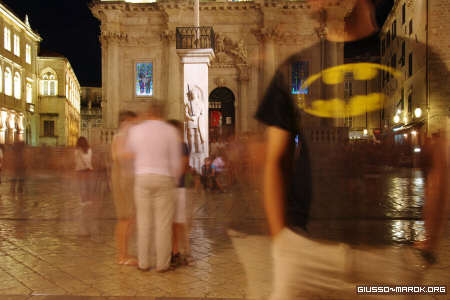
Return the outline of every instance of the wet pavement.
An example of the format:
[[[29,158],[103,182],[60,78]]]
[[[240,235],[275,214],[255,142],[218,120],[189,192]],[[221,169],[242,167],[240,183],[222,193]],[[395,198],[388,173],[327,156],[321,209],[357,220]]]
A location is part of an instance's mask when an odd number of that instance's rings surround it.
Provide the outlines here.
[[[100,186],[98,192],[103,200],[99,216],[97,233],[89,237],[79,236],[80,207],[76,184],[70,174],[37,173],[27,178],[24,195],[12,195],[9,191],[8,177],[4,175],[0,190],[0,299],[79,299],[84,296],[88,299],[173,299],[243,299],[269,295],[271,288],[270,242],[267,236],[233,234],[231,239],[226,230],[230,225],[251,232],[265,231],[265,223],[257,191],[249,186],[224,193],[197,193],[190,191],[193,202],[193,217],[191,237],[193,264],[166,273],[142,272],[133,267],[120,266],[115,263],[115,244],[113,235],[115,223],[114,207],[105,186]],[[423,234],[423,222],[419,219],[423,196],[423,181],[419,175],[401,170],[397,173],[393,172],[385,184],[390,184],[389,194],[381,195],[364,190],[364,194],[385,199],[375,205],[390,213],[387,218],[376,218],[377,213],[371,218],[352,218],[330,222],[317,218],[312,225],[324,231],[335,230],[335,234],[347,226],[359,226],[363,238],[365,232],[380,228],[381,236],[370,236],[365,239],[389,241],[399,246],[421,238]],[[443,284],[450,287],[450,239],[448,233],[439,251],[440,261],[427,271],[426,284]],[[258,275],[251,277],[252,284],[248,287],[245,272]],[[241,264],[243,250],[250,264]],[[427,296],[422,299],[449,299],[445,297]],[[330,296],[323,299],[334,299]]]

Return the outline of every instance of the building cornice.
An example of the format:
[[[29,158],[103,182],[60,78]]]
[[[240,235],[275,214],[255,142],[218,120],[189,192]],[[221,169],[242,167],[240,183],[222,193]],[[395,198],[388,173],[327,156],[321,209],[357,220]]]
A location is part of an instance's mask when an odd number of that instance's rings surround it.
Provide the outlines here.
[[[37,34],[27,25],[22,21],[14,14],[4,5],[0,2],[0,13],[2,14],[17,26],[23,30],[25,31],[25,33],[35,41],[38,42],[42,41],[42,38]]]

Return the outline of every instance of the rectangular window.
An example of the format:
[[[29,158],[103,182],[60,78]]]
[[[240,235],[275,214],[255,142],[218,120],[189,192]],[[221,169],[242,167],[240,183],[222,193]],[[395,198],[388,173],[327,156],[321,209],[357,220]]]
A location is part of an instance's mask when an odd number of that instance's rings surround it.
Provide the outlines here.
[[[392,24],[392,39],[393,41],[396,37],[397,29],[397,24],[395,19]]]
[[[402,6],[402,24],[405,24],[406,14],[406,7],[405,2]]]
[[[144,63],[136,63],[136,86],[135,88],[136,92],[136,96],[153,96],[153,66],[152,62],[146,62]]]
[[[409,73],[408,71],[409,76],[412,76],[413,74],[413,55],[411,52],[409,55]]]
[[[32,85],[31,83],[27,83],[26,86],[26,102],[28,103],[32,103]]]
[[[352,97],[352,81],[350,80],[345,80],[344,85],[344,98],[347,99]]]
[[[411,114],[412,114],[412,94],[411,92],[408,96],[408,113]]]
[[[387,50],[390,46],[391,36],[391,34],[389,30],[387,33],[386,44],[387,42],[386,46]]]
[[[394,54],[391,58],[391,66],[394,70],[397,66],[396,63],[396,54]]]
[[[412,18],[409,22],[409,34],[410,36],[413,32],[413,22]]]
[[[406,50],[405,41],[402,41],[402,46],[401,61],[401,65],[402,67],[405,66],[405,58],[406,54],[405,52]]]
[[[55,125],[55,121],[44,120],[44,136],[47,137],[53,137],[55,136],[54,127],[55,129],[54,123]]]
[[[31,46],[28,44],[26,44],[26,63],[31,64]]]
[[[4,29],[4,48],[9,51],[11,51],[11,31],[6,26]]]
[[[401,109],[403,112],[404,108],[404,88],[402,88],[401,91],[401,98],[400,103]]]
[[[16,56],[20,56],[20,39],[18,35],[14,34],[14,53]]]
[[[308,94],[308,88],[304,86],[304,84],[307,79],[309,75],[309,63],[306,61],[298,61],[291,64],[291,94]]]

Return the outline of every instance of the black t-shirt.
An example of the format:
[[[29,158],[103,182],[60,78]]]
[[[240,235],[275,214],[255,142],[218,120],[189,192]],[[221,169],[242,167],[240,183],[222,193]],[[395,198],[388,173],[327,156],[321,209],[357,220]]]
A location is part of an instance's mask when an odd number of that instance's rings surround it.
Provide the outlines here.
[[[392,241],[393,224],[399,220],[420,218],[424,199],[418,200],[424,193],[423,174],[412,169],[402,169],[401,159],[414,161],[413,144],[398,143],[398,134],[411,136],[411,131],[417,130],[421,137],[424,130],[424,118],[413,118],[414,110],[419,104],[425,112],[425,101],[423,91],[425,87],[425,76],[419,75],[413,77],[409,75],[410,52],[419,60],[411,66],[424,70],[425,47],[419,43],[397,37],[391,47],[397,46],[398,50],[390,49],[392,58],[387,61],[375,56],[366,56],[358,49],[367,49],[368,40],[345,43],[326,42],[316,44],[292,56],[279,67],[256,113],[256,118],[265,124],[283,129],[290,133],[290,142],[282,161],[283,179],[286,197],[285,214],[287,225],[292,229],[303,232],[312,238],[360,244],[385,243]],[[446,68],[434,54],[433,60],[441,74],[448,74]],[[398,125],[394,125],[392,111],[400,110]],[[424,86],[413,92],[421,79]],[[407,182],[418,183],[413,187],[408,187]],[[409,99],[408,94],[422,99]],[[404,86],[402,97],[400,91],[399,85]],[[410,181],[401,181],[406,177],[411,177]]]

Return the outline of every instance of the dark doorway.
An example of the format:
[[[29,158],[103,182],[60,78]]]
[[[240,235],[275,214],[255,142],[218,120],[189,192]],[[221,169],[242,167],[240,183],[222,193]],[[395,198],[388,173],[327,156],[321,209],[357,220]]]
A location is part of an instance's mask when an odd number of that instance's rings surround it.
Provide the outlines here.
[[[209,142],[226,142],[230,136],[233,136],[235,131],[235,109],[234,105],[235,99],[233,92],[229,89],[225,87],[221,87],[213,90],[209,97]]]

